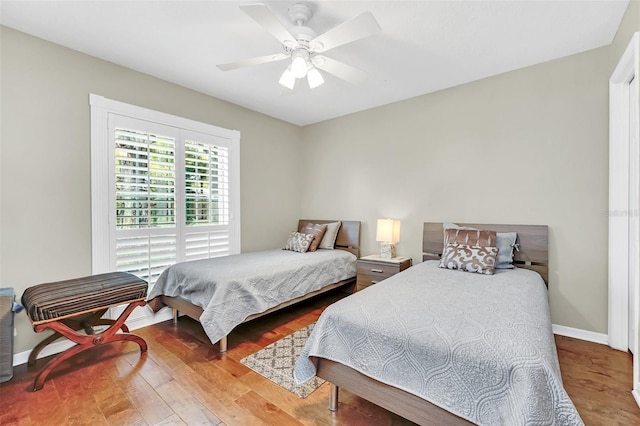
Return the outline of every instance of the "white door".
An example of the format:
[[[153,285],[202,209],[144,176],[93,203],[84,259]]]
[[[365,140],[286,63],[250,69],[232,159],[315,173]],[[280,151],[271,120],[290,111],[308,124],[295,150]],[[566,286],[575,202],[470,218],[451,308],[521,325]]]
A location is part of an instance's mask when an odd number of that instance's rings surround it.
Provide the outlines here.
[[[638,311],[637,300],[638,289],[640,278],[637,271],[640,260],[635,262],[629,262],[635,266],[634,274],[630,274],[628,290],[628,345],[630,352],[634,351],[638,333],[636,326],[636,316]],[[638,79],[634,78],[629,85],[629,135],[630,157],[640,158],[638,135],[637,132],[631,130],[637,128],[638,124],[638,101],[637,97],[638,91]],[[632,241],[636,242],[639,238],[638,233],[640,231],[638,225],[640,212],[637,210],[640,204],[640,200],[636,199],[634,205],[630,205],[630,235],[633,231],[634,238],[630,238],[630,254],[640,259],[640,253],[634,249],[638,249],[637,244],[631,244]],[[630,184],[633,193],[638,195],[638,188],[640,177],[632,174]]]
[[[609,81],[610,93],[610,133],[609,202],[610,212],[627,212],[623,215],[609,214],[609,343],[612,348],[624,351],[631,349],[633,353],[633,396],[640,406],[640,314],[640,251],[638,223],[640,219],[640,195],[638,191],[640,184],[640,124],[640,113],[638,89],[640,81],[640,32],[636,32],[617,65]]]

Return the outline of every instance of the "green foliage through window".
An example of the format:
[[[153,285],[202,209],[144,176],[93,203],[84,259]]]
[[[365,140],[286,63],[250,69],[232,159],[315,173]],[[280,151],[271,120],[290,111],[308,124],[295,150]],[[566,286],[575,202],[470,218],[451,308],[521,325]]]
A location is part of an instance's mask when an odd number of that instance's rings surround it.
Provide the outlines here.
[[[175,142],[173,138],[123,129],[116,129],[115,170],[116,200],[116,225],[118,229],[131,229],[153,227],[175,227]]]
[[[228,148],[202,144],[194,141],[185,141],[185,179],[186,225],[191,226],[218,224],[229,224],[229,189]]]

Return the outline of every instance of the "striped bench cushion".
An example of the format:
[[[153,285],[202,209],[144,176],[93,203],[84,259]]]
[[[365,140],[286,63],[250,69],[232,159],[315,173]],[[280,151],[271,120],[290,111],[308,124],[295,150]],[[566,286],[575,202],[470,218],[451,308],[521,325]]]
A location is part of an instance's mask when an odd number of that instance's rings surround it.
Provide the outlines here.
[[[83,312],[93,311],[103,308],[146,297],[148,283],[134,275],[123,272],[113,272],[57,282],[40,284],[26,289],[22,297],[22,304],[26,310],[32,322],[36,323],[50,320]]]

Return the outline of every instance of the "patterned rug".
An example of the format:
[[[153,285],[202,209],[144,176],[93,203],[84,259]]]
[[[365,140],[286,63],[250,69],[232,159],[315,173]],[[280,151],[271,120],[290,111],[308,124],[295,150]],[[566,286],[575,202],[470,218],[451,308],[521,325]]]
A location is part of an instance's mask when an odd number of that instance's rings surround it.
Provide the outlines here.
[[[293,376],[293,371],[295,363],[304,346],[305,343],[313,328],[314,324],[308,326],[269,345],[257,352],[241,360],[241,363],[245,365],[271,381],[302,398],[305,398],[323,384],[324,380],[316,377],[301,385],[296,385]]]

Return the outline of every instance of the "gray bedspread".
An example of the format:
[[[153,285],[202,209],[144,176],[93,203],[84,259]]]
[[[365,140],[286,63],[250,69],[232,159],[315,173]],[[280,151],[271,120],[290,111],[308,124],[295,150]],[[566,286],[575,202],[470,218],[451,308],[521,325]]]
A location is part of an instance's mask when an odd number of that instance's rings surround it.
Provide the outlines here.
[[[174,297],[179,296],[204,309],[200,319],[201,323],[211,342],[215,343],[244,321],[248,316],[259,313],[285,302],[339,281],[356,276],[355,255],[343,250],[318,250],[314,252],[300,253],[284,250],[267,250],[217,258],[179,263],[167,268],[158,279],[148,296],[149,305],[156,311],[162,307],[158,297],[162,295]]]
[[[483,425],[579,425],[584,424],[563,386],[551,324],[546,286],[538,273],[523,269],[501,270],[492,276],[440,269],[436,260],[420,264],[329,306],[320,317],[295,367],[294,374],[297,383],[303,383],[315,375],[315,356],[341,363],[383,383],[405,390],[472,422]]]

